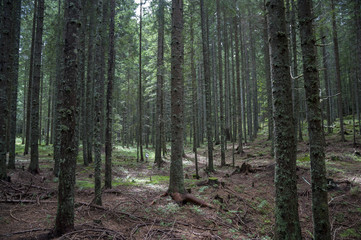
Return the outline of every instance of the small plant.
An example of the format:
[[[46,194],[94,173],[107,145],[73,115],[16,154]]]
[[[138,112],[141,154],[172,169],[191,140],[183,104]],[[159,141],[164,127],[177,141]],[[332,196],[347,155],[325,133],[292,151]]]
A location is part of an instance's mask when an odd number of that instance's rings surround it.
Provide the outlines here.
[[[359,233],[358,234],[354,228],[350,228],[348,229],[347,229],[340,234],[341,237],[344,238],[357,238],[361,237],[361,235]]]
[[[354,186],[356,187],[352,187],[350,191],[350,194],[353,196],[357,196],[361,193],[360,192],[359,186]]]

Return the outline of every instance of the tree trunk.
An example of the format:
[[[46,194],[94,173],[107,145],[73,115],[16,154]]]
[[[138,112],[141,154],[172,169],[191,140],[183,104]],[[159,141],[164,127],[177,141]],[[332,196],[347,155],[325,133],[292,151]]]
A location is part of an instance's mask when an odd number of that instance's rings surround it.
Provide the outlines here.
[[[78,150],[77,120],[78,114],[76,110],[77,106],[77,94],[78,68],[77,64],[78,44],[78,39],[80,23],[80,0],[65,0],[64,13],[66,27],[65,28],[64,69],[64,78],[61,85],[61,96],[62,100],[61,111],[66,114],[61,114],[59,120],[62,127],[60,134],[60,156],[62,160],[59,165],[58,203],[57,213],[55,222],[54,235],[59,236],[74,229],[74,191],[75,179],[76,159]]]
[[[207,9],[205,9],[203,0],[200,1],[201,15],[202,40],[203,51],[204,75],[205,87],[206,109],[206,123],[207,131],[208,153],[208,171],[212,172],[214,171],[213,162],[213,147],[212,124],[212,116],[211,109],[212,111],[211,100],[211,88],[209,58],[209,49],[208,32],[206,19]]]
[[[63,28],[63,20],[61,16],[61,0],[58,0],[58,20],[61,24],[58,28],[59,33],[57,39],[57,50],[56,55],[58,60],[56,64],[56,78],[54,86],[55,86],[54,93],[54,119],[53,130],[54,134],[53,138],[54,142],[53,146],[54,152],[54,167],[53,172],[56,177],[59,173],[60,149],[60,135],[61,127],[59,123],[61,115],[60,108],[62,105],[62,101],[61,103],[62,95],[61,97],[62,92],[60,91],[61,87],[61,83],[63,76],[63,72],[62,68],[64,63],[63,50],[64,44],[62,40]]]
[[[44,0],[39,0],[38,4],[37,15],[37,21],[35,38],[34,55],[34,74],[32,84],[32,93],[31,116],[31,144],[31,153],[30,164],[28,169],[31,173],[35,174],[39,174],[39,160],[38,143],[40,135],[39,122],[39,93],[40,89],[41,67],[42,43],[43,28],[44,10]]]
[[[160,169],[162,162],[161,150],[162,148],[162,140],[163,118],[163,84],[164,52],[164,7],[165,3],[164,0],[159,0],[158,13],[158,44],[157,67],[157,88],[156,111],[156,133],[155,156],[155,162]]]
[[[332,18],[332,27],[333,41],[334,47],[335,63],[336,79],[338,95],[337,97],[338,113],[340,123],[340,127],[341,141],[345,141],[344,131],[343,118],[343,112],[342,91],[341,77],[340,68],[339,51],[336,21],[335,5],[334,0],[331,0]]]
[[[221,166],[223,166],[226,164],[225,155],[225,147],[226,149],[225,140],[226,142],[225,135],[225,129],[224,112],[223,95],[224,97],[223,90],[223,81],[222,77],[223,73],[222,70],[222,51],[221,30],[221,21],[220,0],[217,0],[217,29],[218,51],[218,72],[219,90],[219,94],[220,116],[220,121],[221,133],[220,131],[221,139]]]
[[[267,3],[268,15],[268,27],[270,47],[271,71],[271,77],[273,84],[272,89],[273,99],[275,137],[275,153],[276,161],[275,176],[276,198],[275,221],[275,239],[302,239],[298,213],[297,183],[296,178],[296,147],[294,126],[293,109],[292,103],[291,80],[289,73],[288,41],[286,31],[285,10],[283,1],[271,0]]]
[[[184,103],[183,94],[184,85],[183,74],[183,49],[184,49],[182,37],[183,23],[183,0],[172,0],[172,11],[171,54],[171,129],[172,133],[171,154],[170,179],[168,193],[178,193],[183,194],[185,193],[183,169],[182,159],[183,151],[183,132],[184,128],[183,119],[183,107]]]
[[[272,95],[272,89],[271,84],[272,84],[271,80],[270,57],[269,51],[268,36],[269,36],[267,26],[268,17],[267,16],[265,12],[264,21],[263,35],[264,47],[264,53],[265,69],[267,97],[267,106],[268,128],[268,140],[271,140],[271,150],[270,152],[271,156],[274,156],[274,127],[273,116]]]
[[[112,188],[112,170],[111,166],[112,158],[112,111],[113,103],[112,105],[113,97],[112,99],[113,91],[113,82],[115,71],[115,35],[114,31],[115,25],[115,0],[110,0],[110,16],[109,39],[110,40],[109,47],[108,71],[107,99],[106,97],[106,124],[105,147],[105,188]]]
[[[144,161],[143,150],[143,118],[143,111],[142,106],[143,108],[143,102],[142,97],[143,99],[142,90],[142,8],[143,8],[142,4],[142,0],[140,2],[140,11],[139,32],[139,73],[138,94],[138,109],[139,113],[138,124],[138,143],[139,147],[140,161],[142,162]]]
[[[326,47],[326,42],[323,30],[323,27],[321,27],[320,32],[321,41],[322,45],[322,59],[323,69],[324,82],[325,86],[326,98],[324,99],[324,103],[326,107],[326,113],[327,125],[328,133],[332,133],[332,129],[331,112],[331,108],[330,103],[331,105],[330,97],[331,95],[329,83],[328,68],[327,56]]]
[[[237,114],[238,118],[238,153],[243,153],[243,148],[242,137],[243,139],[242,132],[242,111],[241,104],[242,106],[241,99],[241,89],[240,68],[240,61],[239,50],[238,29],[238,25],[237,23],[239,22],[237,16],[235,16],[234,19],[234,24],[235,44],[236,65],[236,79],[235,79],[237,87],[237,102],[238,110]]]
[[[102,89],[102,81],[103,77],[101,76],[102,72],[102,65],[100,64],[102,60],[101,48],[103,48],[102,43],[102,30],[103,0],[97,0],[96,9],[96,23],[95,46],[95,57],[94,59],[96,64],[94,72],[94,165],[95,195],[95,204],[102,205],[101,188],[101,148],[102,144],[101,140],[103,120],[102,117],[103,100],[102,96],[103,94]]]
[[[34,8],[32,32],[32,37],[30,59],[29,73],[28,88],[27,95],[26,122],[26,133],[25,142],[24,155],[26,155],[29,153],[30,137],[31,127],[30,129],[31,117],[31,112],[32,92],[33,71],[34,67],[34,58],[35,38],[36,25],[37,17],[37,10],[38,0],[34,0]]]
[[[314,17],[312,13],[312,0],[298,0],[298,12],[300,27],[301,43],[303,59],[303,69],[308,115],[307,113],[309,137],[310,148],[311,170],[312,196],[312,207],[314,228],[313,235],[315,240],[331,240],[329,217],[328,210],[327,184],[326,177],[325,152],[324,150],[325,142],[321,121],[321,113],[319,91],[320,84],[319,82],[316,57],[317,53],[315,45],[315,39],[313,27],[313,21]]]
[[[10,59],[10,64],[11,68],[9,72],[9,79],[11,83],[10,93],[11,95],[10,99],[9,120],[9,124],[8,126],[10,134],[9,139],[9,152],[8,169],[15,169],[15,155],[16,133],[17,109],[18,87],[18,81],[19,59],[19,54],[20,32],[21,10],[21,1],[13,1],[12,7],[11,18],[12,18],[11,23],[10,35],[11,39],[10,45],[8,45],[11,52]]]

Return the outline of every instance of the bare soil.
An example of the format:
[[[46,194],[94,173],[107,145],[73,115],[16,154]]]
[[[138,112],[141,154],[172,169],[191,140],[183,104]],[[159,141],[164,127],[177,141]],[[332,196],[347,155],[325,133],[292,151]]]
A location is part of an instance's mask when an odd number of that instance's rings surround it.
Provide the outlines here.
[[[201,180],[194,179],[194,154],[186,151],[184,161],[185,181],[187,189],[196,197],[214,206],[214,209],[190,204],[179,206],[169,197],[161,197],[167,191],[169,168],[169,159],[165,159],[165,166],[159,170],[153,167],[152,158],[147,162],[139,163],[132,157],[128,157],[114,149],[113,168],[114,188],[103,192],[103,206],[95,206],[92,202],[94,193],[92,167],[84,167],[79,160],[77,170],[77,181],[75,205],[75,230],[57,239],[272,239],[274,224],[274,161],[270,154],[270,142],[260,136],[256,141],[245,144],[244,153],[234,155],[235,163],[240,169],[243,163],[249,164],[247,171],[237,173],[232,165],[232,144],[227,145],[227,167],[220,167],[220,146],[215,146],[215,154],[216,172],[210,175],[204,170],[207,163],[207,154],[204,148],[198,150]],[[0,239],[47,239],[47,234],[54,225],[57,208],[57,180],[52,173],[52,156],[44,155],[40,159],[41,171],[40,175],[33,175],[26,171],[29,161],[29,157],[17,156],[17,169],[9,171],[11,182],[0,182]],[[354,148],[352,141],[340,142],[337,135],[327,136],[327,166],[329,182],[329,199],[330,219],[333,239],[361,239],[361,166],[360,147]],[[299,214],[304,239],[312,239],[312,217],[311,206],[310,167],[307,142],[300,142],[298,146],[298,159],[297,163]],[[214,181],[208,185],[209,176]]]

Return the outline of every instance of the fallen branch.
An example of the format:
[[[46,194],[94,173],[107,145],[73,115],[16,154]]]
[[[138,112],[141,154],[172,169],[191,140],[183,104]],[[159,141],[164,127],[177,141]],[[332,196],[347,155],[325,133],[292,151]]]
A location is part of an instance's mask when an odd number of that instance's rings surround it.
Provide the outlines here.
[[[0,200],[0,203],[25,203],[23,204],[28,203],[34,203],[38,204],[43,203],[57,203],[57,201],[42,201],[25,199],[23,200],[15,200],[11,199],[9,200]]]

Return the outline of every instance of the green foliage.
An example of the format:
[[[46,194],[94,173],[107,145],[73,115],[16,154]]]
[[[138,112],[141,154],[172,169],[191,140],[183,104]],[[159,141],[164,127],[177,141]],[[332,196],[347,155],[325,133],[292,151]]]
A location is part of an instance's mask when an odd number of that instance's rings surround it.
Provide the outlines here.
[[[341,237],[344,238],[357,238],[361,237],[361,236],[354,228],[350,228],[348,229],[347,229],[340,234]]]
[[[307,153],[304,157],[297,159],[297,161],[302,162],[310,162],[310,157]]]
[[[93,182],[90,180],[76,180],[76,187],[78,187],[80,189],[93,189],[94,187],[94,182]]]

